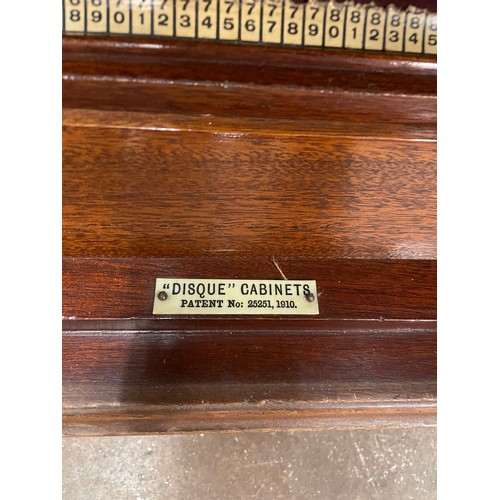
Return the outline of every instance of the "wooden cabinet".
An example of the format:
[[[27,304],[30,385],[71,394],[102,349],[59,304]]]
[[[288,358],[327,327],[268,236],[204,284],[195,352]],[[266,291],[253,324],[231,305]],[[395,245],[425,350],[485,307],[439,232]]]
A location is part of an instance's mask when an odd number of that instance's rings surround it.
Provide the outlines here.
[[[63,41],[63,421],[65,434],[111,434],[219,430],[434,425],[436,409],[436,59],[432,55],[238,44],[131,36],[65,35]],[[319,314],[314,316],[289,315],[173,316],[152,314],[156,277],[211,279],[317,280]]]

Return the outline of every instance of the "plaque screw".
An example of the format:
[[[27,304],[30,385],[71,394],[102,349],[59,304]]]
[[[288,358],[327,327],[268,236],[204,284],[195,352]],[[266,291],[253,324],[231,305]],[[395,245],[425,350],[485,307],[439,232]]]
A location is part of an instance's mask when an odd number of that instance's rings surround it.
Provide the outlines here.
[[[160,291],[157,296],[159,300],[164,301],[169,297],[165,291]]]
[[[305,293],[305,297],[308,302],[313,302],[315,300],[315,296],[310,291],[309,293]]]

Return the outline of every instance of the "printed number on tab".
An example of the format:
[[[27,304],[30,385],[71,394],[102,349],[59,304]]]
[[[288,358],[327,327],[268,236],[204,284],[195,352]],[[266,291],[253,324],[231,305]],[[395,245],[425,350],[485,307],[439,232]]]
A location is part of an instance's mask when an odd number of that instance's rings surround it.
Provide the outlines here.
[[[389,51],[402,52],[403,50],[403,43],[404,29],[405,15],[398,10],[391,7],[389,7],[387,13],[385,40],[385,50]]]
[[[174,13],[173,4],[174,0],[153,0],[153,34],[160,36],[174,36]]]
[[[262,28],[262,41],[265,43],[271,43],[282,44],[282,4],[281,0],[269,0],[263,3]]]
[[[384,44],[384,32],[386,20],[386,13],[384,9],[379,7],[370,7],[367,12],[365,36],[365,44],[364,48],[368,50],[383,50]]]
[[[259,42],[261,34],[261,14],[262,2],[259,0],[243,0],[241,4],[241,24],[240,31],[241,35],[240,37],[242,41]]]
[[[283,34],[283,43],[293,45],[302,45],[303,28],[304,20],[304,4],[300,4],[296,3],[291,0],[285,0],[284,5],[284,12],[283,19],[284,17]]]
[[[107,30],[107,17],[108,13],[106,0],[87,0],[87,33],[105,33]]]
[[[198,0],[198,37],[201,39],[217,39],[217,21],[218,17],[217,7],[218,3],[217,0]]]
[[[65,18],[65,32],[85,32],[85,5],[84,0],[64,0]]]
[[[238,40],[239,30],[239,7],[240,3],[239,0],[219,0],[219,38],[222,40]]]
[[[346,6],[340,5],[333,3],[329,3],[327,7],[325,27],[325,47],[329,47],[342,48],[344,39],[344,31],[346,12]]]
[[[130,13],[130,0],[109,0],[109,31],[114,34],[126,34],[130,33],[130,29],[131,25],[130,20],[131,20]]]
[[[324,31],[325,13],[325,4],[317,2],[311,1],[305,4],[304,42],[304,45],[309,46],[322,46],[323,44]]]
[[[424,52],[427,54],[437,54],[437,14],[427,15],[425,31],[425,35]]]
[[[132,34],[151,34],[152,26],[152,19],[151,4],[150,0],[133,0],[132,5]]]
[[[176,0],[176,36],[181,37],[194,38],[196,34],[196,0]]]
[[[409,9],[406,16],[405,42],[404,47],[404,51],[410,53],[423,53],[423,36],[425,24],[425,16],[424,12],[413,9]]]
[[[363,47],[364,33],[366,10],[363,8],[348,6],[346,14],[345,35],[345,48],[356,49],[362,49]]]

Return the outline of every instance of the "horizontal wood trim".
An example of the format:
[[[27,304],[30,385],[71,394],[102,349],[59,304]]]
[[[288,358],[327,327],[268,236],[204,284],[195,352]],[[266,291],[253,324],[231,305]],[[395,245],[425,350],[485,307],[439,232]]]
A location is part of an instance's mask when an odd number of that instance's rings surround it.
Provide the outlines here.
[[[431,425],[435,417],[436,385],[435,353],[436,347],[435,324],[427,323],[415,327],[410,334],[402,327],[372,325],[360,332],[355,329],[343,329],[330,325],[330,331],[321,334],[304,331],[299,334],[272,331],[255,325],[256,330],[243,332],[222,331],[190,333],[190,324],[186,321],[184,327],[171,332],[66,332],[63,338],[63,406],[65,433],[126,433],[250,429],[263,429],[400,425],[415,425],[419,420]]]
[[[214,134],[227,134],[230,129],[240,134],[253,134],[288,138],[296,136],[299,141],[309,137],[340,137],[346,139],[372,139],[380,141],[425,142],[437,143],[437,131],[435,126],[424,123],[359,122],[329,121],[327,124],[319,120],[291,119],[280,119],[228,117],[222,116],[164,113],[158,112],[122,111],[63,108],[62,113],[62,122],[64,127],[74,127],[156,131],[161,132],[206,132]]]
[[[334,428],[428,425],[435,424],[436,377],[435,261],[284,261],[279,263],[281,269],[295,277],[310,277],[318,273],[321,317],[303,318],[225,317],[152,317],[151,312],[154,279],[158,273],[183,275],[195,272],[201,277],[226,276],[276,278],[279,272],[271,260],[202,259],[80,259],[64,258],[63,385],[63,431],[69,435],[97,435],[251,429]],[[380,314],[385,316],[374,319],[362,319]],[[410,319],[386,319],[403,316]]]
[[[189,41],[64,36],[63,41],[63,106],[70,108],[79,108],[198,114],[296,120],[338,120],[404,123],[436,122],[436,80],[437,66],[434,58],[321,50],[247,46]]]
[[[66,411],[63,417],[63,431],[66,436],[102,436],[126,434],[161,434],[191,432],[212,432],[260,430],[258,431],[332,429],[376,429],[397,427],[436,426],[436,405],[434,401],[427,404],[400,404],[396,406],[378,405],[364,405],[331,407],[327,409],[290,408],[278,410],[254,409],[247,408],[235,410],[222,409],[218,411],[206,406],[195,409],[182,409],[166,413],[163,408],[152,411],[139,410],[135,412],[116,413],[116,410],[76,412]]]
[[[84,75],[138,78],[158,80],[229,82],[261,85],[298,86],[331,88],[376,93],[390,93],[436,95],[437,62],[435,58],[418,56],[361,52],[266,46],[253,46],[177,40],[164,40],[145,38],[63,36],[63,73]]]
[[[279,272],[272,261],[236,259],[81,259],[65,258],[63,268],[64,321],[63,326],[63,431],[69,435],[97,435],[251,429],[332,428],[431,425],[435,422],[436,382],[435,261],[362,261],[279,261],[280,269],[294,278],[318,278],[321,316],[308,318],[232,317],[151,317],[154,279],[158,274],[209,277],[244,277],[278,278]]]
[[[307,324],[312,325],[323,319],[385,319],[436,320],[436,262],[431,260],[412,261],[407,260],[282,260],[277,262],[270,259],[240,260],[220,257],[196,259],[93,259],[63,258],[63,317],[77,319],[153,319],[152,310],[156,277],[234,279],[282,279],[276,264],[289,279],[317,279],[320,315],[308,318]],[[279,324],[287,324],[284,319],[280,319]],[[257,318],[252,318],[250,324],[254,323]],[[227,318],[223,319],[223,324],[227,324]]]
[[[202,81],[146,79],[142,77],[93,75],[69,71],[63,74],[62,96],[64,108],[83,108],[120,111],[125,110],[135,111],[176,113],[273,119],[335,121],[410,123],[425,123],[435,126],[437,115],[436,95],[392,95],[384,93],[356,92],[349,90],[246,84],[230,82],[208,82]]]
[[[435,324],[418,325],[412,333],[404,333],[392,324],[383,329],[377,325],[360,332],[355,329],[344,332],[332,325],[328,332],[319,333],[303,330],[301,336],[285,331],[275,331],[256,322],[253,330],[240,332],[214,327],[213,332],[190,332],[191,325],[186,321],[184,327],[166,332],[65,332],[63,340],[63,375],[66,384],[92,382],[92,396],[101,404],[105,402],[105,396],[96,397],[96,387],[116,386],[125,401],[146,404],[174,403],[167,389],[170,385],[189,384],[198,385],[224,383],[242,384],[305,383],[340,383],[364,383],[380,397],[381,392],[376,383],[397,382],[404,391],[404,383],[418,381],[431,382],[436,376],[435,359],[436,343]],[[302,395],[306,400],[317,397]],[[157,392],[162,386],[164,394]]]

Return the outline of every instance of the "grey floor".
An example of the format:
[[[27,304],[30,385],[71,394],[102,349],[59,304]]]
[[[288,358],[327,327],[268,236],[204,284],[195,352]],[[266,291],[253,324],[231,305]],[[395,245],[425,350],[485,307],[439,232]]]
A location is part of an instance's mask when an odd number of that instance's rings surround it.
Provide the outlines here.
[[[391,500],[436,499],[436,428],[378,430],[286,432],[267,433],[261,432],[91,438],[63,438],[63,500],[89,499],[94,500],[134,499],[139,500],[172,499],[218,499],[346,499],[353,500],[376,499]]]

